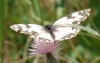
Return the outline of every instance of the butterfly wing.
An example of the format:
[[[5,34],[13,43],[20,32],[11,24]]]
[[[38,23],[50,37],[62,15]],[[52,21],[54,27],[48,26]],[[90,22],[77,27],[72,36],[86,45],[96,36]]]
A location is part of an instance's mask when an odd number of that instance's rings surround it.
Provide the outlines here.
[[[79,28],[69,27],[68,24],[80,24],[81,21],[84,21],[87,18],[87,16],[89,16],[90,13],[89,13],[90,9],[85,9],[84,11],[82,10],[73,13],[68,15],[68,16],[66,16],[58,20],[53,25],[55,29],[53,32],[56,37],[55,37],[55,40],[64,40],[64,39],[69,39],[76,36],[79,32],[81,30]],[[85,11],[85,12],[84,12]]]
[[[77,35],[80,30],[81,29],[77,28],[69,27],[68,24],[80,24],[80,22],[85,20],[87,17],[88,15],[89,17],[90,12],[89,14],[90,9],[85,9],[84,11],[82,10],[79,11],[71,14],[56,21],[52,26],[54,30],[51,32],[53,32],[55,36],[55,40],[60,40],[69,39]],[[17,32],[18,31],[20,31],[20,33],[29,34],[31,38],[41,38],[49,40],[53,40],[53,39],[50,34],[51,33],[47,33],[49,32],[43,27],[39,25],[33,24],[17,24],[10,26],[10,28]],[[85,10],[85,14],[84,12]]]
[[[45,28],[39,25],[33,24],[15,24],[11,26],[10,27],[10,28],[17,32],[18,31],[20,31],[20,33],[29,34],[31,38],[42,38],[50,40],[53,40],[51,36],[45,29]]]
[[[43,31],[43,27],[39,25],[33,24],[15,24],[11,26],[10,27],[10,28],[17,32],[18,31],[20,31],[20,33],[29,34],[31,38],[33,38],[37,36]]]

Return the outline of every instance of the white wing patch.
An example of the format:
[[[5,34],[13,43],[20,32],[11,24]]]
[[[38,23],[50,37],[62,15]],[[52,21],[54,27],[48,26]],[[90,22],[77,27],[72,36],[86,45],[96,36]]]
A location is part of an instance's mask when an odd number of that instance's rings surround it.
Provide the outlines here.
[[[38,34],[40,35],[35,38],[44,39],[48,41],[53,41],[53,39],[50,34],[46,31],[44,31],[40,34]]]
[[[52,31],[55,37],[55,40],[60,40],[61,41],[67,39],[72,39],[70,38],[74,37],[79,33],[80,29],[79,28],[69,27],[68,24],[80,24],[80,22],[85,20],[90,14],[90,12],[89,14],[90,9],[85,9],[84,11],[82,10],[78,11],[68,15],[69,16],[66,16],[56,21],[52,26]],[[31,38],[37,38],[42,39],[40,38],[45,39],[52,41],[53,39],[53,37],[51,36],[49,31],[51,30],[46,30],[46,28],[39,25],[33,24],[16,24],[11,26],[10,27],[10,28],[17,32],[18,31],[20,31],[20,33],[29,34]],[[85,14],[84,12],[85,10]]]

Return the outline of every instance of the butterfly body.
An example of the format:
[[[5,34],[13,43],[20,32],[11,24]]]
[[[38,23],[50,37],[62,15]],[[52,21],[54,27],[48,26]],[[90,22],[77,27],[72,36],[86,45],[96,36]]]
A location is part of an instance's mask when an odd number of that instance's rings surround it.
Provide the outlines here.
[[[45,27],[35,24],[15,24],[9,27],[12,29],[17,32],[18,31],[20,31],[20,33],[29,34],[31,38],[41,38],[49,40],[53,41],[51,40],[60,40],[61,41],[67,39],[72,39],[70,38],[74,37],[79,33],[80,29],[78,28],[76,28],[68,26],[68,24],[80,24],[80,22],[85,20],[90,14],[90,12],[89,14],[90,9],[84,9],[84,11],[82,10],[78,11],[68,15],[69,16],[62,17],[64,18],[59,19],[52,24],[53,25],[49,25],[43,26]]]
[[[55,36],[53,32],[55,30],[54,27],[55,26],[50,25],[46,25],[45,28],[51,36],[53,40],[55,40]]]

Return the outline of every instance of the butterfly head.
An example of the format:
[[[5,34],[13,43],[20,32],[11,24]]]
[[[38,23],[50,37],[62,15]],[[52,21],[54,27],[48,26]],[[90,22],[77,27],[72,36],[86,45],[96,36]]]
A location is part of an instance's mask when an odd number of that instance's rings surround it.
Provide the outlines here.
[[[52,26],[51,25],[47,25],[44,27],[48,30],[51,30],[52,28]]]

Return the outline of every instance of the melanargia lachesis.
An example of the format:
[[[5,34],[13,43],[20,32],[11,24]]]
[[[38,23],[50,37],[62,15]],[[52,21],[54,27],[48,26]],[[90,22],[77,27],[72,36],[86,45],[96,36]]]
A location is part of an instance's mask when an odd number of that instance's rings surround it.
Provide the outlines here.
[[[61,41],[67,39],[72,39],[70,38],[74,37],[79,33],[80,29],[79,28],[69,27],[68,24],[80,24],[80,22],[85,20],[90,14],[89,11],[92,9],[84,9],[84,11],[82,10],[75,12],[66,16],[61,18],[62,19],[59,19],[52,24],[53,25],[49,25],[43,26],[45,27],[35,24],[15,24],[9,27],[12,29],[17,32],[18,31],[20,31],[20,33],[29,34],[31,38],[43,38],[48,40],[52,40],[50,41],[55,40],[60,40]]]

